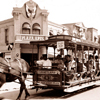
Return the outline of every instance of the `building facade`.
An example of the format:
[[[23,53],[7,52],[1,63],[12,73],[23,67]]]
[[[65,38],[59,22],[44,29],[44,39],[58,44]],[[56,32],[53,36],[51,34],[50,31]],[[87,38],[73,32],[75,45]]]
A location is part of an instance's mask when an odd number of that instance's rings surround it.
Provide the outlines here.
[[[30,45],[30,41],[39,41],[48,39],[48,36],[55,35],[59,35],[61,34],[77,36],[83,39],[87,39],[88,33],[87,32],[87,28],[82,24],[84,23],[77,23],[65,24],[61,25],[48,21],[48,15],[49,15],[48,11],[44,9],[40,9],[40,8],[38,5],[38,4],[31,0],[30,0],[24,4],[21,8],[15,7],[14,7],[12,12],[13,18],[5,20],[0,22],[0,51],[3,55],[3,57],[8,57],[12,59],[16,57],[20,58],[24,58],[31,66],[34,61],[35,60],[39,59],[41,55],[46,53],[46,47],[44,46]]]
[[[86,39],[94,42],[98,43],[98,30],[94,28],[87,28],[86,37]]]
[[[24,58],[28,63],[32,63],[31,60],[36,60],[40,58],[41,55],[46,53],[46,47],[43,46],[39,47],[36,45],[30,45],[30,41],[39,41],[48,39],[49,34],[50,35],[63,34],[61,33],[67,34],[67,29],[64,29],[66,28],[62,26],[64,25],[59,25],[52,22],[48,21],[48,14],[47,10],[43,9],[40,9],[38,5],[34,1],[30,0],[24,4],[23,7],[19,8],[17,7],[13,8],[13,10],[12,12],[13,18],[5,20],[0,22],[0,52],[4,54],[2,55],[6,57],[11,57],[12,59],[16,57],[20,58]],[[33,59],[32,58],[32,56],[34,56]],[[54,31],[51,33],[49,32]]]

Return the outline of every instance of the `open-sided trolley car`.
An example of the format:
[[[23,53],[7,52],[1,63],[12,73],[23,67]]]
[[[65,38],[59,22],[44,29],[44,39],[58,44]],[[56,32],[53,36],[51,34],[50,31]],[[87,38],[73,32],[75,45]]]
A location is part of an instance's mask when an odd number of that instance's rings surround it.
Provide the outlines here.
[[[30,44],[41,46],[46,46],[46,48],[51,47],[55,48],[54,49],[54,57],[53,61],[52,66],[42,67],[44,66],[33,66],[33,74],[34,72],[33,79],[33,84],[35,88],[40,88],[44,89],[44,88],[48,89],[50,88],[54,89],[63,90],[66,92],[71,92],[87,87],[95,85],[100,83],[100,74],[99,57],[100,45],[91,41],[83,40],[79,38],[68,35],[55,35],[50,37],[49,36],[48,40],[35,42],[36,41],[31,41]],[[74,56],[75,65],[73,69],[71,65],[71,70],[69,71],[65,69],[66,68],[62,66],[58,66],[55,62],[54,64],[55,56],[55,50],[58,46],[59,44],[60,51],[63,51],[63,49],[70,50],[73,52],[71,53],[75,55]],[[89,57],[91,51],[93,58],[93,69],[90,69],[89,66]],[[78,60],[77,55],[79,51],[81,54],[81,58],[82,62],[80,62],[81,66],[82,67],[78,66]],[[86,58],[84,58],[85,53],[86,53],[88,57],[87,60],[87,65],[86,62],[83,60],[86,60]],[[96,55],[98,58],[97,60],[95,57]],[[86,69],[85,71],[84,69],[84,65]]]

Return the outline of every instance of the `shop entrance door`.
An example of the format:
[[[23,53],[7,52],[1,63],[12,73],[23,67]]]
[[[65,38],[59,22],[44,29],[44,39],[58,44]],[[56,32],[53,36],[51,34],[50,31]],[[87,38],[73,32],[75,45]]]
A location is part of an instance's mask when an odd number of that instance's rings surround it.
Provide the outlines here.
[[[30,67],[35,66],[35,65],[34,61],[37,60],[38,60],[38,54],[36,53],[33,54],[29,53],[21,53],[21,58],[28,62],[28,65],[29,63]]]

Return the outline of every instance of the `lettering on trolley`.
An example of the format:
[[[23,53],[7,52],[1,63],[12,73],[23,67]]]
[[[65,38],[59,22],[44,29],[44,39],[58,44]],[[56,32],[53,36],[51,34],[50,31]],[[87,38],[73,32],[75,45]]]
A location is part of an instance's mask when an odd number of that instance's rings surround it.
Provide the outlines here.
[[[54,76],[50,75],[42,75],[37,78],[39,78],[44,81],[46,80],[47,81],[51,81],[52,80],[53,81],[54,80]]]
[[[39,71],[41,70],[37,71],[37,74],[56,74],[60,75],[60,71],[56,70],[58,71]]]
[[[44,81],[38,81],[38,83],[49,85],[60,85],[62,83],[58,82],[52,82],[46,81],[48,82]]]

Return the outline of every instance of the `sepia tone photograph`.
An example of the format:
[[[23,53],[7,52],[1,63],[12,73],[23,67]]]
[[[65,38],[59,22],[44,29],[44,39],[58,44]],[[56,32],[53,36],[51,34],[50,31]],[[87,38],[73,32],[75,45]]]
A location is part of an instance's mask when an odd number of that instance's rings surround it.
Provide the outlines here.
[[[52,100],[50,99],[57,100],[96,100],[100,100],[100,4],[100,0],[2,0],[0,3],[0,62],[0,100]]]

